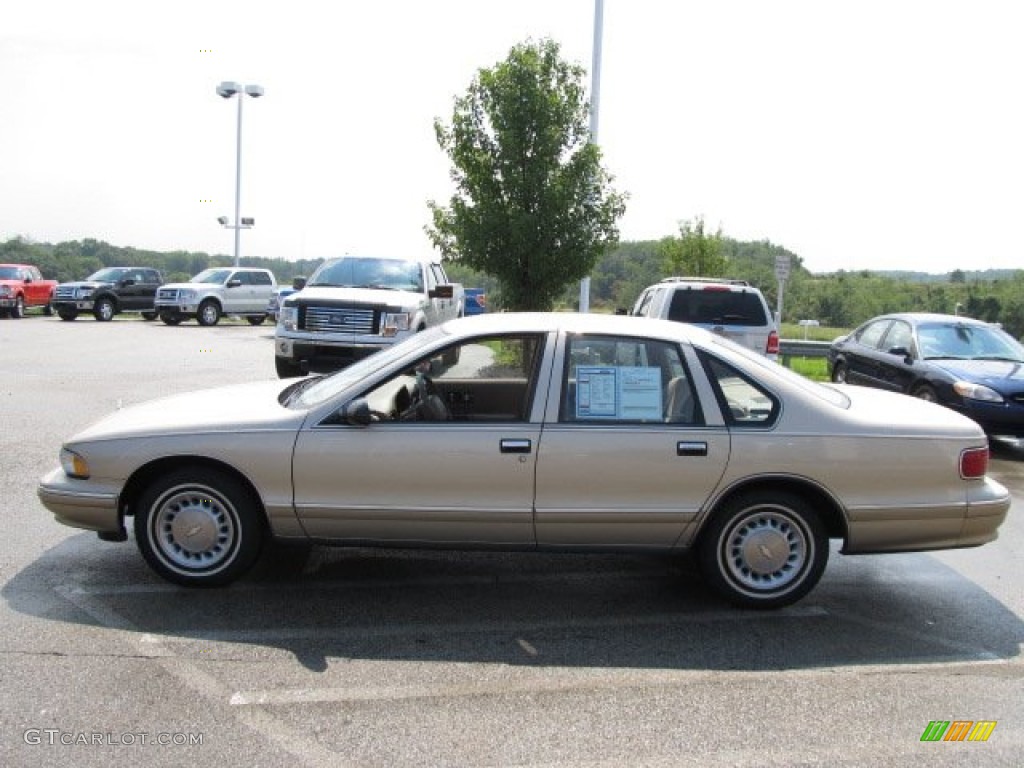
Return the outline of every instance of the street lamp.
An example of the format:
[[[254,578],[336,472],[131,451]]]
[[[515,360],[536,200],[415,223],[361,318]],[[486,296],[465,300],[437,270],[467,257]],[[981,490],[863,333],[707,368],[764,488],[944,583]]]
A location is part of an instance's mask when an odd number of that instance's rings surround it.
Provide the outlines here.
[[[244,85],[231,81],[224,81],[217,86],[216,93],[223,98],[229,99],[238,94],[236,157],[235,211],[234,224],[229,224],[224,216],[219,217],[218,221],[223,226],[230,229],[234,229],[234,265],[239,267],[240,253],[240,229],[252,227],[255,220],[251,218],[241,219],[240,214],[242,113],[243,96],[247,95],[257,99],[265,94],[262,86],[253,84]]]

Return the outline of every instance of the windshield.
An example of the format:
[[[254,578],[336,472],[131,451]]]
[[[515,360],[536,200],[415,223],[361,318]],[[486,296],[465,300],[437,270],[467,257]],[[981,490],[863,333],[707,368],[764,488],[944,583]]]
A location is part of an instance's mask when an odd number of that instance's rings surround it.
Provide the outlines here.
[[[104,268],[94,273],[87,278],[88,281],[115,283],[122,279],[127,270],[124,268]]]
[[[417,261],[376,258],[343,257],[322,264],[313,274],[306,285],[313,286],[348,287],[384,289],[421,292],[423,288],[421,264]]]
[[[921,324],[917,330],[920,353],[924,359],[985,359],[1024,362],[1024,347],[1005,332],[994,326],[950,322]]]
[[[232,271],[231,269],[207,269],[194,276],[189,282],[193,283],[222,284],[227,280]]]
[[[12,280],[20,278],[18,269],[14,267],[0,266],[0,279],[8,279]]]
[[[404,357],[414,355],[420,348],[447,334],[441,325],[422,331],[386,349],[377,352],[341,370],[326,376],[306,380],[290,393],[285,404],[288,408],[301,409],[314,407],[332,398],[344,390]]]

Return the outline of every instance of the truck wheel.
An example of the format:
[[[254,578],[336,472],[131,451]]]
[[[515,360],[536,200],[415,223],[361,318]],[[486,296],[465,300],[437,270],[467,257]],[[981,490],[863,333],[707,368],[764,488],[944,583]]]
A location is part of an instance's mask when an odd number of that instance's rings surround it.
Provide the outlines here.
[[[220,306],[213,299],[207,299],[202,302],[199,307],[197,313],[197,320],[200,325],[205,326],[213,326],[217,324],[221,316]]]
[[[94,306],[93,313],[96,320],[102,322],[107,322],[111,321],[116,311],[115,305],[111,299],[107,298],[102,298],[97,300]]]
[[[275,366],[279,378],[287,378],[300,377],[304,375],[301,366],[281,357],[275,357]]]
[[[250,325],[254,326],[258,326],[263,324],[266,319],[266,314],[262,315],[255,315],[247,316],[247,321]]]
[[[73,321],[78,317],[78,312],[74,310],[58,310],[58,315],[62,321]]]
[[[156,320],[157,316],[157,312],[141,312],[142,318],[146,321],[152,321]]]
[[[51,316],[54,314],[53,301],[53,296],[51,295],[47,303],[43,308],[43,312],[45,316]]]
[[[161,321],[168,326],[178,326],[182,321],[182,317],[176,313],[165,312],[159,315]]]
[[[10,311],[10,317],[13,319],[22,319],[25,315],[25,311],[24,298],[21,296],[17,296],[14,305]]]

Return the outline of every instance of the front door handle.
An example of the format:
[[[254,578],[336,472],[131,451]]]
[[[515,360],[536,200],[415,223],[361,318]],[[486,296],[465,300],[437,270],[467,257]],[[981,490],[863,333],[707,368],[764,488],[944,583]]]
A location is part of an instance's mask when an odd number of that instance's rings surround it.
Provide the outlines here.
[[[707,456],[708,452],[708,446],[706,442],[701,442],[679,441],[676,447],[677,456]]]
[[[531,453],[532,447],[532,442],[528,439],[502,439],[500,442],[500,450],[502,453],[523,454],[527,454]]]

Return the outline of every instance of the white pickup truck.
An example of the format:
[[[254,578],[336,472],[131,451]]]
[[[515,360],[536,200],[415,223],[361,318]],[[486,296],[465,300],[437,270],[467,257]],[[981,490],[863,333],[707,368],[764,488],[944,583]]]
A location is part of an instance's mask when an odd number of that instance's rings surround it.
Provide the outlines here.
[[[411,334],[464,314],[464,288],[459,284],[450,283],[440,262],[428,259],[345,256],[326,261],[315,270],[302,290],[287,297],[282,303],[275,332],[275,365],[280,378],[300,376],[312,371],[331,371],[387,347]]]

